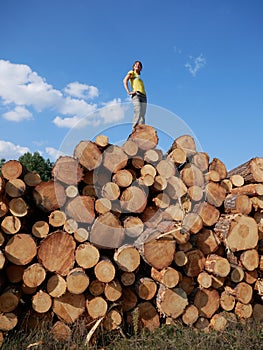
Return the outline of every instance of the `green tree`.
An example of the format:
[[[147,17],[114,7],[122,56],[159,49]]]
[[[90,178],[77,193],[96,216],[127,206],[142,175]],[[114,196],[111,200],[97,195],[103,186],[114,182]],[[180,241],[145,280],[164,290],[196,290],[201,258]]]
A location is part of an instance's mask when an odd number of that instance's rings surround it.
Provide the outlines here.
[[[1,159],[0,160],[0,174],[1,176],[1,171],[2,165],[7,161],[3,158]]]
[[[51,177],[51,173],[53,165],[53,163],[48,159],[45,160],[39,153],[40,152],[34,152],[33,154],[29,152],[28,152],[23,155],[19,157],[19,160],[25,168],[26,168],[30,171],[33,171],[37,173],[41,176],[42,181],[47,181],[52,178]]]

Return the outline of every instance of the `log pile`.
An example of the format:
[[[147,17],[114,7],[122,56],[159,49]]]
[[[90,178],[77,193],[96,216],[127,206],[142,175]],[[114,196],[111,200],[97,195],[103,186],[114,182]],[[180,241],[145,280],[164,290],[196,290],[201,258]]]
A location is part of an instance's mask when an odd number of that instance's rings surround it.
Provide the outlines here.
[[[26,312],[31,314],[26,326],[35,327],[37,323],[47,319],[52,320],[52,334],[57,339],[70,337],[72,323],[83,318],[87,325],[87,330],[101,323],[105,329],[110,331],[118,328],[131,329],[136,315],[139,328],[155,329],[162,323],[171,323],[180,318],[185,325],[192,325],[198,329],[212,328],[218,330],[225,329],[230,316],[239,319],[253,318],[262,322],[263,307],[263,158],[255,158],[228,172],[223,162],[216,158],[210,160],[208,153],[197,151],[194,139],[188,134],[177,138],[165,154],[158,147],[158,137],[154,127],[142,125],[136,128],[122,146],[110,145],[107,136],[100,135],[93,141],[81,141],[75,148],[73,156],[62,156],[54,163],[51,181],[43,182],[38,174],[27,171],[16,159],[3,163],[0,181],[0,332],[1,336],[23,322]]]

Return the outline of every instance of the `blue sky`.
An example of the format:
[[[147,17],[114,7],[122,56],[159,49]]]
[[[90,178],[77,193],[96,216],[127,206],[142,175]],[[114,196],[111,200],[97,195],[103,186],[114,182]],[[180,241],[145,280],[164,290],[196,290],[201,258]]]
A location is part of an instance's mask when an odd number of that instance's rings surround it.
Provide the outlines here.
[[[143,64],[142,77],[145,83],[149,103],[145,123],[155,126],[158,131],[161,148],[167,150],[175,137],[188,133],[193,134],[199,150],[207,152],[211,159],[216,157],[222,160],[229,170],[256,156],[262,157],[263,99],[263,0],[143,0],[134,2],[123,0],[1,0],[0,5],[0,158],[16,159],[27,151],[33,152],[38,151],[45,157],[54,161],[61,152],[72,154],[74,147],[81,139],[92,139],[99,133],[107,134],[113,144],[126,139],[130,132],[132,119],[132,105],[121,82],[135,60],[140,59]]]

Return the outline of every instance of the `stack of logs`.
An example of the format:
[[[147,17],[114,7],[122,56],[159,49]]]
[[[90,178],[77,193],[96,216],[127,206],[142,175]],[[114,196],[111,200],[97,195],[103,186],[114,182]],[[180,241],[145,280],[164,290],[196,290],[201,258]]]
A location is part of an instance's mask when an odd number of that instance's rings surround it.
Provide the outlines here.
[[[216,158],[210,160],[208,154],[197,150],[194,139],[188,134],[177,138],[165,154],[158,147],[158,137],[154,127],[142,125],[136,128],[123,145],[110,145],[106,135],[98,135],[94,141],[81,141],[75,148],[73,156],[62,156],[54,163],[51,181],[43,182],[38,174],[26,171],[18,160],[10,160],[3,164],[0,180],[0,289],[0,332],[2,336],[21,323],[25,316],[25,311],[30,314],[26,326],[47,319],[52,320],[52,332],[56,340],[71,335],[71,324],[80,319],[85,321],[87,330],[99,322],[107,330],[131,330],[135,315],[139,328],[155,329],[163,323],[170,323],[179,318],[185,325],[192,325],[198,329],[225,329],[229,318],[263,320],[263,158],[254,158],[229,172],[222,161]]]

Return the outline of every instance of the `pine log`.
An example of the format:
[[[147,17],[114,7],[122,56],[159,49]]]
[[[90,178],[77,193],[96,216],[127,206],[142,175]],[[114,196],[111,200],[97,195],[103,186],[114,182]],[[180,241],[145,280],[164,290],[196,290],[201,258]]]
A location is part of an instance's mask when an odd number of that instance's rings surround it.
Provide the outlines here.
[[[9,207],[6,201],[2,199],[1,198],[0,196],[0,218],[5,216],[8,212],[9,211]]]
[[[142,213],[145,208],[147,204],[147,196],[145,192],[142,188],[135,186],[130,186],[123,191],[120,198],[120,202],[122,209],[126,212],[138,213]]]
[[[103,148],[104,148],[108,145],[109,141],[108,137],[105,135],[97,135],[95,139],[95,144],[100,147]]]
[[[82,227],[78,227],[74,232],[74,238],[77,242],[81,243],[87,241],[89,238],[89,231],[86,229]]]
[[[55,180],[56,181],[60,181],[65,184],[70,185],[75,185],[79,183],[83,177],[83,169],[77,159],[74,158],[69,156],[60,156],[56,161],[52,169],[52,175]]]
[[[201,289],[204,288],[210,288],[212,285],[213,279],[212,281],[212,276],[205,271],[201,271],[197,277],[197,281],[199,285],[199,286]]]
[[[138,151],[138,146],[136,142],[135,144],[135,142],[131,140],[127,140],[122,146],[122,149],[130,158],[135,156],[136,155]]]
[[[143,329],[150,330],[148,331],[153,331],[158,328],[160,327],[160,318],[158,313],[156,309],[150,301],[146,301],[138,304],[137,308],[132,312],[128,318],[128,324],[134,327],[138,328],[139,331]]]
[[[220,332],[224,331],[226,329],[227,325],[228,322],[226,318],[223,314],[224,313],[220,313],[213,315],[210,321],[210,327],[215,330],[215,331]]]
[[[217,183],[213,182],[209,182],[205,187],[205,197],[207,202],[216,207],[220,207],[223,203],[226,197],[226,191],[224,187]]]
[[[130,136],[129,139],[133,141],[137,144],[139,148],[145,151],[149,150],[150,149],[154,149],[158,143],[158,137],[155,129],[151,126],[143,124],[139,125],[137,125],[135,129]]]
[[[163,209],[167,208],[168,206],[169,208],[170,202],[170,197],[165,193],[159,193],[157,196],[152,199],[152,200],[157,207]]]
[[[26,216],[28,212],[28,208],[27,204],[22,197],[17,197],[19,198],[14,198],[10,200],[9,205],[9,210],[11,213],[13,215],[17,217],[22,217]]]
[[[204,178],[205,178],[205,182],[220,182],[221,178],[220,180],[220,174],[215,170],[210,170],[209,172],[205,173]],[[221,181],[221,182],[225,181],[225,179]],[[223,186],[224,188],[227,186]]]
[[[235,214],[231,215],[221,215],[218,221],[215,226],[215,232],[221,241],[224,242],[225,246],[233,252],[255,248],[258,242],[258,229],[256,221],[251,217],[245,216],[241,214]]]
[[[144,226],[144,225],[140,217],[136,216],[127,216],[123,221],[123,226],[125,230],[125,233],[128,237],[135,238],[139,237],[142,232],[143,232]]]
[[[198,213],[201,218],[202,218],[204,226],[208,226],[208,227],[212,226],[217,223],[218,220],[220,215],[220,211],[214,206],[206,202],[204,202],[195,206],[193,210],[194,212]]]
[[[123,272],[121,275],[121,283],[125,286],[130,286],[134,284],[136,277],[136,276],[134,272]]]
[[[54,313],[62,320],[63,320],[68,323],[74,323],[85,311],[85,298],[83,294],[77,295],[67,292],[65,294],[57,298],[54,298],[53,302],[53,306],[52,308]]]
[[[229,261],[227,259],[220,256],[216,254],[211,254],[207,256],[205,262],[205,270],[217,276],[221,277],[225,277],[230,273],[230,269],[231,269]]]
[[[252,270],[254,271],[245,271],[244,281],[247,283],[252,285],[253,284],[257,281],[258,277],[258,271],[256,270]]]
[[[47,270],[51,272],[55,272],[62,275],[62,276],[66,276],[73,267],[75,260],[74,254],[75,250],[76,244],[72,236],[62,231],[59,230],[49,235],[43,240],[41,242],[38,249],[38,260]]]
[[[115,279],[107,283],[106,284],[104,290],[104,294],[107,300],[111,302],[116,302],[121,297],[122,293],[122,287],[120,283],[117,279]]]
[[[177,202],[176,204],[172,205],[165,209],[162,216],[164,220],[171,220],[178,221],[182,221],[184,217],[184,212],[181,204]]]
[[[15,314],[10,312],[11,313],[0,313],[0,330],[4,332],[7,332],[15,328],[18,322],[18,318]]]
[[[78,224],[74,219],[70,218],[68,219],[66,219],[63,225],[63,231],[64,231],[70,234],[74,233],[78,228]]]
[[[8,313],[14,311],[17,307],[20,301],[21,297],[21,293],[13,288],[9,288],[9,289],[3,292],[0,296],[0,313]]]
[[[44,238],[48,235],[49,231],[49,226],[47,222],[45,221],[40,220],[35,222],[32,227],[32,233],[35,237],[40,238]]]
[[[127,165],[128,159],[128,158],[127,154],[123,151],[121,147],[114,145],[110,145],[103,153],[103,166],[107,169],[112,173],[116,173]]]
[[[65,193],[68,198],[72,198],[76,197],[79,193],[78,188],[76,185],[70,185],[65,188]]]
[[[140,256],[139,252],[136,248],[136,247],[129,245],[123,245],[115,251],[113,259],[117,265],[122,271],[131,272],[135,271],[139,266],[140,264]]]
[[[100,281],[96,279],[94,280],[92,280],[88,287],[89,289],[90,294],[94,296],[98,296],[104,293],[105,285],[105,283]]]
[[[69,272],[66,277],[67,289],[70,293],[77,294],[82,294],[87,288],[89,284],[89,278],[84,269],[77,267],[75,268],[74,268],[70,271]]]
[[[72,331],[70,327],[63,322],[61,321],[56,321],[52,327],[51,329],[51,333],[54,339],[59,342],[64,341],[68,341],[70,340],[72,335]]]
[[[247,215],[251,212],[252,208],[252,202],[248,196],[246,195],[240,195],[230,194],[226,196],[224,203],[225,212],[228,213],[238,213],[242,214]]]
[[[163,154],[161,150],[157,149],[150,149],[146,151],[145,150],[144,157],[144,161],[147,163],[151,164],[155,164],[163,158]]]
[[[33,295],[32,300],[32,306],[33,310],[39,313],[45,313],[51,308],[52,304],[52,299],[50,295],[42,290],[40,290],[35,294]]]
[[[120,187],[127,187],[131,185],[133,178],[132,174],[129,170],[125,169],[121,169],[113,175],[112,180],[115,183]]]
[[[6,273],[8,280],[12,283],[18,283],[22,281],[22,279],[25,268],[23,265],[8,264],[8,265],[6,268]]]
[[[236,301],[235,302],[235,297],[232,295],[227,291],[223,291],[220,296],[220,305],[222,309],[226,311],[230,311],[234,309]]]
[[[35,187],[34,188],[33,192],[33,196],[37,205],[38,206],[44,211],[50,211],[58,209],[64,205],[66,201],[66,197],[64,187],[60,184],[57,182],[55,182],[52,180],[46,182],[42,182]]]
[[[15,234],[17,235],[12,236],[10,240],[7,243],[5,247],[5,255],[8,260],[13,263],[17,265],[26,265],[31,262],[36,255],[37,253],[37,247],[35,242],[32,237],[28,234],[20,233]]]
[[[49,216],[49,224],[54,227],[58,227],[63,226],[66,220],[66,215],[63,211],[59,210],[55,210],[51,212]]]
[[[109,258],[105,257],[101,257],[101,260],[95,265],[94,270],[95,275],[98,280],[105,283],[109,283],[110,282],[115,278],[116,270],[114,265]]]
[[[230,176],[230,181],[231,181],[233,186],[235,187],[239,187],[243,186],[245,181],[243,177],[244,176],[242,176],[238,174],[232,174],[234,175]]]
[[[233,185],[231,181],[228,179],[224,179],[220,181],[220,184],[226,189],[226,193],[228,194],[231,193],[232,189],[233,189]]]
[[[172,152],[174,149],[179,148],[183,149],[186,154],[187,157],[191,156],[196,153],[196,147],[194,139],[191,135],[183,135],[175,139],[171,147],[168,151],[168,154]]]
[[[214,252],[218,249],[220,242],[219,240],[211,229],[204,228],[196,234],[196,244],[197,248],[203,252],[206,255],[210,254]]]
[[[225,283],[226,277],[223,277],[212,275],[212,288],[219,289],[223,287]]]
[[[197,320],[199,316],[199,312],[196,306],[194,305],[188,305],[185,309],[183,314],[182,315],[182,319],[183,323],[189,326],[192,326]]]
[[[181,267],[186,265],[188,260],[186,253],[183,251],[176,251],[174,257],[174,261],[177,266]]]
[[[250,249],[243,251],[240,257],[240,261],[242,265],[246,270],[251,271],[255,270],[259,265],[259,255],[257,250],[255,249]]]
[[[201,187],[204,185],[204,177],[202,171],[197,167],[193,164],[189,163],[184,166],[180,173],[181,178],[188,188],[195,185]]]
[[[131,159],[132,167],[136,170],[137,170],[141,169],[144,165],[144,160],[142,156],[137,155]]]
[[[157,285],[155,281],[152,278],[148,277],[142,277],[138,280],[137,281],[135,287],[137,295],[138,295],[140,299],[147,300],[152,300],[155,295],[157,291]]]
[[[118,218],[111,212],[106,212],[108,213],[103,214],[96,218],[92,226],[90,234],[90,241],[94,244],[99,247],[110,248],[117,248],[121,246],[123,242],[124,238],[124,230]]]
[[[81,267],[85,269],[88,269],[94,267],[98,262],[100,257],[100,253],[98,249],[93,245],[87,242],[80,244],[76,249],[75,253],[75,257],[77,264]]]
[[[26,186],[25,182],[21,179],[10,179],[10,180],[6,182],[5,189],[6,194],[13,198],[16,198],[21,196],[24,195],[24,194],[26,190]]]
[[[54,274],[48,279],[47,284],[47,291],[49,295],[55,298],[57,298],[65,294],[67,287],[67,283],[65,279],[60,275],[58,274]]]
[[[205,259],[204,255],[201,251],[197,249],[193,249],[193,250],[186,252],[187,262],[185,266],[184,265],[185,274],[189,277],[194,277],[200,275],[198,274],[204,270],[205,263]]]
[[[216,313],[220,306],[220,298],[219,294],[217,290],[212,288],[207,288],[209,289],[199,289],[195,295],[194,300],[194,305],[198,308],[199,312],[199,315],[205,317],[209,319],[210,318]]]
[[[137,296],[131,288],[127,287],[122,289],[122,295],[121,300],[122,304],[122,308],[123,312],[127,312],[135,308],[137,304],[138,300]]]
[[[34,187],[42,182],[41,177],[38,173],[29,171],[25,174],[23,179],[26,185],[30,187]]]
[[[165,190],[165,194],[166,193],[173,199],[179,199],[184,196],[187,192],[187,188],[181,178],[175,176],[171,176],[167,181],[167,186]]]
[[[106,315],[103,321],[103,325],[104,329],[108,331],[112,331],[119,327],[123,320],[120,311],[116,309],[111,309]]]
[[[22,165],[19,161],[15,160],[10,160],[2,164],[1,171],[2,175],[6,180],[10,180],[19,178],[21,175],[23,170],[23,166]]]
[[[228,172],[227,176],[230,177],[235,174],[241,175],[244,179],[246,183],[248,183],[263,182],[263,158],[255,157],[237,167]]]
[[[244,277],[245,274],[243,268],[239,266],[237,266],[233,268],[231,274],[231,280],[236,283],[238,283],[242,281]]]
[[[102,156],[101,152],[96,144],[90,141],[82,141],[75,147],[73,156],[78,159],[78,162],[85,168],[90,171],[95,169],[95,168],[99,167],[102,161]]]
[[[9,216],[5,216],[1,223],[1,228],[5,234],[13,235],[19,232],[21,228],[21,221],[18,217],[11,215],[7,215]]]
[[[210,164],[208,169],[209,171],[213,170],[217,171],[220,177],[220,180],[222,180],[226,178],[227,176],[227,172],[225,164],[219,159],[217,158],[213,158]]]
[[[108,182],[102,187],[101,192],[101,194],[103,198],[106,198],[112,201],[113,201],[119,198],[120,194],[120,189],[118,185],[116,183],[112,182]]]
[[[25,285],[31,288],[34,288],[40,286],[45,279],[46,277],[46,272],[44,268],[41,264],[37,263],[33,263],[35,264],[30,265],[24,270],[23,277],[23,281]]]
[[[163,315],[174,318],[175,319],[182,315],[183,314],[185,309],[188,304],[188,300],[186,292],[182,289],[177,287],[172,289],[168,288],[163,285],[160,285],[157,295],[156,302],[157,307],[161,315]]]
[[[87,298],[86,303],[86,308],[90,317],[93,319],[97,319],[106,315],[108,308],[108,304],[100,295],[89,300]]]
[[[143,258],[150,266],[160,270],[169,266],[170,266],[174,258],[175,250],[176,246],[175,241],[171,240],[161,239],[157,240],[155,239],[141,245],[139,248],[140,253]]]
[[[164,285],[169,288],[173,288],[178,285],[178,284],[180,280],[181,276],[179,272],[173,268],[169,266],[170,267],[165,268],[161,270],[158,270],[153,267],[151,269],[151,277],[156,281]]]
[[[84,223],[91,224],[94,220],[95,216],[94,207],[94,200],[89,196],[88,196],[81,195],[74,198],[67,203],[65,211],[66,211],[66,214],[75,220],[79,223]]]
[[[201,217],[196,213],[187,213],[184,217],[182,225],[182,229],[191,233],[194,234],[198,233],[203,227],[203,222]]]
[[[237,187],[232,189],[231,192],[231,194],[253,196],[262,196],[263,194],[263,184],[261,183],[249,183],[251,184],[247,184],[241,187]]]
[[[176,169],[175,165],[171,160],[167,159],[163,159],[158,162],[156,166],[156,169],[159,175],[167,179],[168,179],[176,174]]]
[[[196,152],[191,158],[191,163],[195,165],[197,167],[203,172],[205,173],[208,171],[209,163],[209,155],[205,152]]]
[[[203,188],[199,186],[193,185],[188,188],[188,194],[191,200],[192,201],[196,202],[200,202],[202,200],[204,193]]]
[[[170,154],[169,152],[168,158],[171,159],[174,164],[177,165],[177,166],[185,163],[187,159],[186,152],[181,148],[175,148]]]
[[[239,319],[247,319],[251,317],[253,312],[253,309],[251,304],[244,304],[238,301],[236,304],[235,309],[235,314],[237,315]]]
[[[165,177],[158,175],[156,175],[154,179],[153,188],[156,191],[161,191],[165,190],[165,189],[167,186],[167,179]]]

